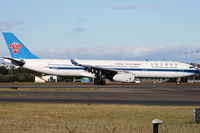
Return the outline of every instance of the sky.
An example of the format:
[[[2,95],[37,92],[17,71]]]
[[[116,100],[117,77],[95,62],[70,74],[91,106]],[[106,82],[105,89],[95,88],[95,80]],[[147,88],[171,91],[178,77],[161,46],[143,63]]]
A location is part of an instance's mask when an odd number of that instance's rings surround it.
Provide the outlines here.
[[[187,62],[191,62],[200,63],[200,1],[198,0],[0,0],[0,32],[13,32],[33,53],[42,58],[54,58],[67,59],[71,58],[80,59],[104,59],[127,60],[159,60]],[[2,33],[0,36],[0,57],[9,55]]]

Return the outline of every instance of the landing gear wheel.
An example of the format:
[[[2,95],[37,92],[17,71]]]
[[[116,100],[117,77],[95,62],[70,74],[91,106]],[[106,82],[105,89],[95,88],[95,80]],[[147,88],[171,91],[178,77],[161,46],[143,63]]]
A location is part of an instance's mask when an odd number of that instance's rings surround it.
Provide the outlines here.
[[[182,78],[178,78],[176,81],[176,84],[179,85],[180,85],[181,79]]]
[[[100,85],[105,85],[105,81],[102,81],[101,80]]]
[[[94,78],[94,85],[99,85],[99,83],[97,79],[98,78]]]
[[[106,81],[98,79],[99,78],[95,78],[94,81],[94,85],[105,85]]]

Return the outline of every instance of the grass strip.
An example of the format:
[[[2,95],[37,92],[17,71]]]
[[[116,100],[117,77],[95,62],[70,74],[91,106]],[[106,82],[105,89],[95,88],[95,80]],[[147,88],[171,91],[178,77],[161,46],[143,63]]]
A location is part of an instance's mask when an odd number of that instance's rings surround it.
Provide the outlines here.
[[[126,105],[104,104],[67,104],[45,103],[0,103],[0,132],[27,132],[27,131],[32,133],[37,132],[68,132],[67,129],[71,130],[75,129],[74,133],[103,133],[110,131],[114,131],[114,133],[126,132],[131,133],[147,133],[152,132],[152,126],[151,121],[156,118],[163,120],[165,122],[160,126],[160,130],[167,133],[168,132],[184,133],[189,132],[200,132],[200,124],[195,124],[193,121],[193,109],[198,107],[196,106],[155,106],[133,105]]]

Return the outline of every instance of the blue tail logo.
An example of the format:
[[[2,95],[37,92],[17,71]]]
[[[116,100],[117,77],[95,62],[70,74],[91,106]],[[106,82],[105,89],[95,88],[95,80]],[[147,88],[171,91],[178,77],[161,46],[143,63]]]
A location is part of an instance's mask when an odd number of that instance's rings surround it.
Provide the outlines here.
[[[4,32],[3,35],[7,44],[9,50],[12,57],[12,58],[17,59],[38,59],[40,58],[36,56],[29,51],[17,37],[12,33],[10,33]]]

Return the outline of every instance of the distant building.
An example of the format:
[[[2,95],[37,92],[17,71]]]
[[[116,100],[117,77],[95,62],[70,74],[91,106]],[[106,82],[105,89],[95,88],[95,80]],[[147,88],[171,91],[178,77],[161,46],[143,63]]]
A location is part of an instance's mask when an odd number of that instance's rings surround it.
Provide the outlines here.
[[[91,82],[91,78],[85,77],[72,77],[72,81],[75,82],[89,83]]]
[[[14,66],[13,64],[1,63],[0,62],[0,67],[2,67],[2,66],[7,68],[5,69],[13,69],[14,68],[15,69],[19,66]]]
[[[18,67],[19,66],[15,66],[12,64],[6,64],[6,68],[9,69],[17,69]]]
[[[45,76],[40,77],[36,76],[35,77],[35,82],[39,83],[52,82],[57,82],[58,77],[53,75],[47,75]]]
[[[0,67],[3,67],[1,66],[5,67],[5,63],[0,63]]]

